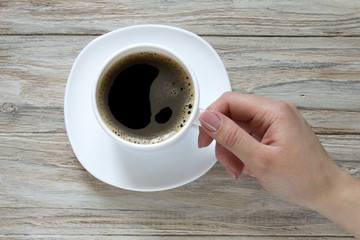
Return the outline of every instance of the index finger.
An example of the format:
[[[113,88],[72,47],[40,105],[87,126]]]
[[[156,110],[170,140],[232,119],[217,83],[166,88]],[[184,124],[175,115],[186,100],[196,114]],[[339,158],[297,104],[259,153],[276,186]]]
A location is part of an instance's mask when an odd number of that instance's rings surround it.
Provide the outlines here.
[[[263,109],[264,105],[269,105],[269,101],[274,101],[269,99],[258,96],[248,94],[244,94],[233,92],[226,92],[206,109],[210,110],[217,111],[222,113],[232,119],[243,121],[248,121],[252,120],[259,111]]]
[[[274,107],[278,101],[270,99],[268,99],[258,96],[233,92],[227,92],[224,94],[206,109],[216,111],[221,113],[232,119],[237,122],[242,122],[246,123],[250,131],[256,135],[261,138],[274,120]]]

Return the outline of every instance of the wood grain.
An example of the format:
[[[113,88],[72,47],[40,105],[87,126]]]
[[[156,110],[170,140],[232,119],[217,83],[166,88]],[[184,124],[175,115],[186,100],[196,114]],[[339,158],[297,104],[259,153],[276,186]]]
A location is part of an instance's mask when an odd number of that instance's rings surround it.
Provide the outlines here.
[[[360,2],[352,0],[318,0],[290,1],[286,0],[228,1],[187,0],[175,1],[162,0],[148,1],[112,0],[98,1],[42,0],[36,1],[0,0],[0,239],[123,239],[127,240],[150,239],[203,239],[248,240],[353,239],[346,231],[314,212],[284,203],[267,193],[256,180],[248,176],[241,176],[237,182],[230,179],[222,166],[218,163],[204,176],[184,186],[167,191],[148,193],[126,191],[103,183],[91,176],[80,164],[73,153],[66,134],[63,113],[63,101],[67,78],[75,58],[87,44],[101,34],[123,27],[136,24],[165,24],[187,29],[201,36],[214,47],[225,64],[234,91],[253,94],[293,102],[315,131],[329,154],[343,170],[360,180]]]
[[[77,1],[65,0],[48,1],[44,0],[38,1],[2,0],[0,7],[0,34],[76,34],[80,35],[97,34],[102,34],[111,30],[126,26],[146,23],[171,25],[184,28],[202,35],[266,36],[360,36],[360,2],[351,0],[337,1],[314,1],[310,0],[300,1],[273,0],[253,1],[204,1],[200,0],[194,1],[183,0],[179,1],[166,1],[162,0],[150,1],[143,0],[139,1],[126,0],[120,1],[109,0],[105,1]]]
[[[234,91],[255,94],[263,96],[292,102],[301,109],[305,117],[318,133],[360,133],[360,78],[360,44],[360,38],[309,38],[298,40],[291,38],[245,38],[223,37],[206,37],[205,39],[215,48],[223,60],[229,74]],[[1,72],[0,101],[0,132],[64,132],[63,115],[63,98],[67,79],[72,63],[83,47],[96,37],[68,36],[0,36],[0,45],[3,50],[0,65]],[[42,123],[34,121],[36,119]]]
[[[146,236],[146,239],[151,240],[167,239],[172,240],[196,240],[200,239],[213,240],[284,240],[282,239],[291,240],[343,240],[354,239],[351,237],[342,236],[330,237],[325,237],[317,236],[313,237],[305,236],[300,236],[296,237],[292,236],[239,236],[214,236],[210,235],[204,236],[169,236],[167,235],[163,236],[159,235],[155,236]],[[12,240],[17,239],[101,239],[99,238],[106,240],[119,239],[119,236],[109,236],[101,234],[81,235],[74,236],[64,235],[47,235],[41,234],[43,235],[0,235],[0,239]],[[121,240],[140,240],[144,239],[144,236],[130,236],[121,236]]]
[[[297,235],[345,236],[346,232],[314,212],[289,205],[276,199],[263,190],[253,178],[244,176],[238,181],[232,181],[219,163],[203,177],[182,187],[167,191],[151,193],[132,192],[115,188],[97,180],[84,170],[73,155],[66,134],[0,134],[1,165],[0,170],[1,191],[0,196],[1,208],[0,224],[3,234],[49,234],[58,234],[81,235],[95,233],[99,234],[162,235],[220,235],[265,234],[270,231],[276,231],[276,235],[292,235],[295,230]],[[322,142],[338,165],[360,180],[360,169],[358,158],[360,151],[360,136],[330,136],[319,136]]]

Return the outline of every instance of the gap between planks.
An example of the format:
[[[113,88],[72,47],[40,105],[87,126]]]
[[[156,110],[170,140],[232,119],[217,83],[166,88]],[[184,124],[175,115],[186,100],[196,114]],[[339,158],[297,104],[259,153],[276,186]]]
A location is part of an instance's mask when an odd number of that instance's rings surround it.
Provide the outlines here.
[[[228,34],[223,35],[221,34],[197,34],[198,36],[203,37],[225,37],[232,38],[230,37],[237,38],[257,38],[255,37],[264,38],[356,38],[360,37],[360,34],[355,34],[350,35],[344,34],[345,35],[340,34],[330,35],[277,35],[255,34],[247,34],[243,35],[239,34],[230,35]],[[101,32],[97,33],[82,33],[78,34],[74,33],[27,33],[23,34],[19,33],[13,34],[14,33],[4,34],[0,34],[0,36],[75,36],[85,36],[83,37],[90,36],[100,36],[104,34],[109,33],[107,32],[99,33]],[[122,29],[120,28],[116,29],[113,30],[115,30]]]

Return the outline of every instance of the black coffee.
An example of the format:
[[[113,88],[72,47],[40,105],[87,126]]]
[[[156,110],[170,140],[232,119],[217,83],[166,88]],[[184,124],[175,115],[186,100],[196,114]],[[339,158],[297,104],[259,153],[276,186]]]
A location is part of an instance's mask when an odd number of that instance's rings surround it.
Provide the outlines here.
[[[142,144],[151,144],[163,141],[177,133],[186,123],[191,113],[194,102],[194,88],[188,72],[183,68],[181,64],[165,55],[158,53],[149,51],[145,51],[127,55],[116,62],[106,70],[101,79],[97,91],[97,103],[101,117],[109,128],[117,135],[131,142]]]

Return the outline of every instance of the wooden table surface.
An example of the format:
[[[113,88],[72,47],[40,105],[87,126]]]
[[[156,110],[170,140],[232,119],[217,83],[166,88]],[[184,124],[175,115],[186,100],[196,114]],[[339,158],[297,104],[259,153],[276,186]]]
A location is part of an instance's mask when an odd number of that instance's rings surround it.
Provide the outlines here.
[[[251,177],[243,176],[237,181],[231,179],[220,164],[216,164],[208,173],[190,184],[167,191],[147,193],[122,190],[103,183],[91,176],[78,162],[69,143],[64,125],[63,108],[64,93],[69,72],[77,55],[90,41],[107,32],[135,24],[162,24],[175,26],[194,32],[211,44],[221,57],[230,77],[233,91],[258,95],[292,102],[297,106],[313,128],[328,152],[343,170],[360,179],[360,0],[305,0],[301,1],[277,0],[238,1],[224,0],[215,1],[205,0],[104,1],[44,0],[0,0],[0,228],[0,239],[35,239],[44,238],[67,239],[244,239],[352,239],[351,235],[338,226],[314,212],[296,207],[279,200],[269,194]]]

